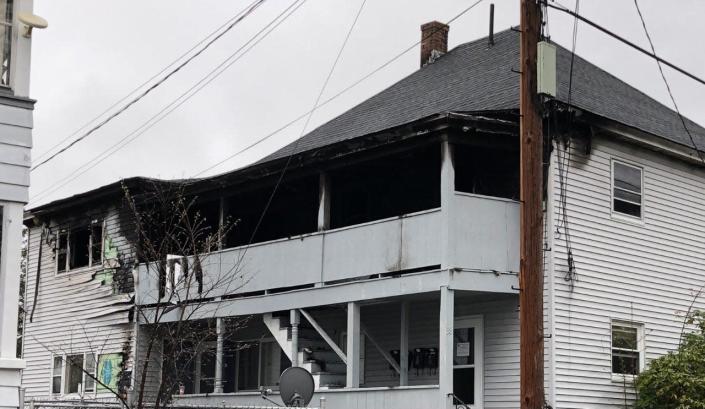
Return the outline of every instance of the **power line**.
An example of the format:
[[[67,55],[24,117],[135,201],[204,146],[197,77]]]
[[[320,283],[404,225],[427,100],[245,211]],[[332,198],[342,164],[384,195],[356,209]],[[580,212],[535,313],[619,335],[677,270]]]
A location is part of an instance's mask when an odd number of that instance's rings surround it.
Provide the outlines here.
[[[251,7],[234,21],[223,31],[210,40],[199,50],[163,77],[125,105],[102,121],[85,133],[74,140],[66,146],[31,168],[30,171],[35,170],[58,156],[89,136],[109,122],[121,114],[162,84],[167,80],[200,55],[214,43],[258,8],[262,4],[267,0],[257,0]]]
[[[307,0],[296,0],[285,9],[233,53],[191,87],[159,111],[140,126],[111,146],[77,168],[71,173],[52,186],[34,195],[31,199],[37,199],[45,196],[59,189],[99,164],[99,160],[106,159],[142,135],[170,114],[218,77],[226,70],[245,55],[304,4]]]
[[[556,233],[560,234],[561,224],[564,232],[567,257],[567,264],[568,270],[565,275],[564,279],[569,282],[571,292],[577,278],[572,247],[572,238],[567,210],[568,183],[569,179],[570,163],[572,159],[572,153],[570,139],[567,138],[565,144],[565,151],[561,156],[561,150],[557,149],[557,166],[559,174],[560,189],[559,194],[559,220],[556,227]],[[571,55],[569,70],[568,101],[569,128],[572,128],[573,122],[573,113],[569,110],[571,109],[574,72],[575,52],[577,44],[578,24],[579,20],[575,17],[573,24]],[[580,0],[576,0],[574,14],[579,15]]]
[[[357,23],[367,0],[362,0],[361,4],[355,17],[340,48],[324,82],[310,111],[299,136],[292,148],[282,169],[270,195],[250,236],[248,243],[231,270],[236,270],[241,262],[244,258],[258,231],[284,178],[291,163],[291,161],[296,152],[298,145],[306,130],[311,118],[315,111],[327,86],[348,42],[353,30]]]
[[[331,97],[325,100],[312,110],[303,113],[279,128],[214,164],[196,173],[193,177],[197,177],[217,167],[265,141],[302,119],[314,111],[328,104],[385,68],[418,46],[423,41],[430,37],[438,31],[438,28],[420,40],[412,44],[367,74],[352,83]],[[468,12],[485,0],[479,0],[464,9],[445,23],[449,25]]]
[[[141,89],[146,85],[165,72],[171,67],[180,61],[194,50],[237,18],[255,3],[258,0],[254,0],[250,5],[244,8],[214,30],[194,45],[189,49],[148,79],[140,84],[123,97],[117,101],[93,118],[85,123],[63,139],[52,146],[42,153],[36,156],[35,160],[39,160],[44,157],[56,148],[83,130],[124,101]]]
[[[580,20],[627,45],[665,65],[698,82],[705,86],[705,80],[685,70],[649,51],[637,45],[621,36],[598,24],[564,7],[560,7],[550,3],[546,3],[549,7],[573,16]]]
[[[435,34],[436,30],[411,45],[367,74],[352,83],[334,95],[320,103],[315,109],[307,111],[270,133],[214,164],[195,174],[192,178],[198,177],[204,173],[251,149],[281,132],[304,118],[312,112],[326,105],[335,100],[403,56],[416,47],[424,40]],[[116,152],[127,144],[133,141],[166,116],[186,101],[182,101],[177,106],[170,110],[160,118],[143,130],[137,129],[116,144],[104,151],[92,160],[85,163],[75,171],[59,181],[60,185],[55,185],[38,193],[31,198],[34,200],[42,198],[64,186],[94,167],[101,162],[95,162],[85,170],[78,172],[78,170],[92,162],[126,139],[133,135],[135,136],[123,145],[107,155],[104,159]],[[449,25],[481,3],[483,0],[478,0],[461,11],[445,23]],[[203,86],[209,83],[237,60],[230,63],[214,77],[209,80]],[[271,30],[243,53],[243,56],[246,53],[267,35]],[[154,117],[169,108],[167,106]],[[272,30],[282,22],[282,20],[273,27]]]
[[[656,60],[659,71],[671,100],[685,130],[689,137],[692,144],[702,163],[705,165],[705,160],[703,157],[702,153],[698,148],[692,135],[687,126],[684,118],[680,112],[671,89],[660,62]],[[697,300],[701,295],[705,289],[705,283],[698,290],[693,297],[684,316],[679,341],[679,346],[682,341],[686,325],[692,310]],[[642,13],[637,0],[634,0],[635,7],[641,22],[643,29],[652,51],[655,55],[655,48],[652,39],[648,30]]]
[[[682,124],[684,129],[688,136],[701,162],[705,165],[705,159],[702,153],[699,149],[689,129],[688,128],[685,120],[679,109],[678,105],[673,94],[669,83],[662,68],[661,62],[657,60],[656,62],[661,76],[663,80],[670,98],[673,104],[675,110]],[[646,36],[653,54],[656,54],[655,48],[653,42],[646,26],[646,24],[637,0],[633,0]]]

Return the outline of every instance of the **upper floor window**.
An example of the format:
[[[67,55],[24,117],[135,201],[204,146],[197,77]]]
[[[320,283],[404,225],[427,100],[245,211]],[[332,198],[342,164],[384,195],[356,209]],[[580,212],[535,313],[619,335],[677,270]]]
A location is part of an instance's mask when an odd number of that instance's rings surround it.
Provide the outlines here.
[[[0,47],[3,47],[0,51],[0,58],[2,59],[0,62],[0,86],[10,87],[10,65],[11,55],[12,33],[13,11],[13,0],[0,0]]]
[[[615,161],[614,160],[612,172],[613,178],[612,188],[613,186],[612,208],[613,212],[629,216],[640,218],[642,217],[642,186],[643,182],[642,175],[642,169],[638,167]]]
[[[636,324],[617,322],[613,322],[611,328],[612,336],[612,373],[620,375],[637,375],[640,371],[642,367],[643,355],[643,326]]]
[[[103,247],[103,224],[99,222],[95,222],[85,227],[77,227],[61,230],[58,235],[57,264],[57,272],[60,273],[79,268],[99,265],[102,263]]]

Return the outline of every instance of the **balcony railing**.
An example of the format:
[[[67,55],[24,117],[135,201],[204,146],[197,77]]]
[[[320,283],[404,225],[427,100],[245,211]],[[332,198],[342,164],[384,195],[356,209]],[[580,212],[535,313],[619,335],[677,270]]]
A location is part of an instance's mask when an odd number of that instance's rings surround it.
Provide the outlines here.
[[[519,271],[519,207],[515,201],[456,193],[446,215],[439,208],[377,221],[214,252],[201,256],[204,296],[209,297],[233,296],[283,291],[307,286],[311,287],[432,268],[438,268],[447,256],[447,266],[473,270]],[[138,294],[137,303],[152,304],[158,301],[158,278],[154,271],[141,264],[139,268]],[[197,293],[193,284],[188,290],[193,298]],[[443,229],[444,223],[448,223],[448,229]],[[447,243],[447,252],[442,244]]]

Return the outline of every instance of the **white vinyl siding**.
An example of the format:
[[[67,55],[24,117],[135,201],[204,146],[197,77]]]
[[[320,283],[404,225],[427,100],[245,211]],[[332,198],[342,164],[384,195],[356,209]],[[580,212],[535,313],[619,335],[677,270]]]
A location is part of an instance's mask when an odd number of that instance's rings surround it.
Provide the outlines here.
[[[126,369],[131,370],[133,366],[132,336],[134,325],[130,320],[130,294],[116,294],[112,285],[103,283],[100,274],[104,267],[100,264],[66,274],[55,274],[56,262],[52,248],[53,242],[45,236],[41,243],[42,227],[31,227],[29,231],[27,284],[26,289],[26,313],[23,355],[27,366],[22,373],[22,383],[25,388],[27,398],[45,398],[51,395],[52,361],[54,355],[61,355],[92,352],[96,355],[129,352]],[[121,255],[129,259],[131,250],[126,237],[131,227],[125,225],[117,211],[107,209],[104,215],[105,225],[103,236],[111,239]],[[41,268],[38,293],[35,306],[35,292],[38,264]],[[39,246],[42,246],[42,259],[38,260]],[[98,393],[98,397],[111,395]],[[32,310],[34,315],[31,321]]]
[[[551,234],[551,276],[555,291],[552,295],[553,332],[551,341],[554,372],[555,397],[552,406],[563,408],[613,408],[626,406],[635,396],[631,383],[613,379],[611,330],[613,322],[638,322],[644,326],[644,353],[641,358],[647,368],[649,361],[677,348],[684,313],[693,300],[693,291],[702,285],[705,268],[705,172],[657,153],[619,143],[598,135],[593,138],[590,156],[573,151],[567,186],[567,207],[577,276],[573,288],[564,278],[567,270],[565,234]],[[629,223],[623,218],[612,217],[612,165],[615,160],[642,168],[642,221]],[[553,226],[557,225],[559,214],[559,176],[555,166],[552,175]],[[695,302],[694,309],[705,308],[702,297]]]

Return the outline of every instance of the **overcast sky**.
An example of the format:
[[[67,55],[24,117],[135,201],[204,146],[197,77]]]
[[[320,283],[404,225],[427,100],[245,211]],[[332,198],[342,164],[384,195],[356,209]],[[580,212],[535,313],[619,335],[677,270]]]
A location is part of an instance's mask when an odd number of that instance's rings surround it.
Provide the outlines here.
[[[269,0],[194,61],[115,120],[51,162],[31,173],[30,206],[67,196],[135,175],[165,178],[189,178],[285,124],[311,108],[362,0],[309,0],[258,45],[170,115],[116,153],[100,161],[92,169],[48,195],[43,193],[136,129],[216,67],[294,0]],[[31,97],[38,100],[34,113],[34,159],[40,156],[159,71],[249,4],[252,0],[102,0],[35,0],[35,13],[49,20],[49,28],[33,33]],[[420,39],[419,25],[432,20],[447,21],[476,0],[368,0],[322,99],[333,95]],[[705,25],[705,1],[639,0],[658,54],[699,76],[705,78]],[[576,53],[671,107],[655,62],[581,23],[579,29]],[[419,49],[415,49],[314,114],[308,131],[418,69]],[[581,2],[580,13],[643,46],[648,46],[632,0],[592,0]],[[705,124],[705,87],[667,68],[666,73],[682,113],[701,124]],[[450,47],[488,35],[489,0],[482,3],[451,25],[449,36]],[[297,138],[302,133],[302,121],[207,173],[214,174],[242,167]],[[549,13],[549,31],[554,42],[570,47],[573,20],[560,12]],[[494,0],[496,32],[518,24],[518,0]],[[575,2],[566,0],[561,3],[573,8]]]

